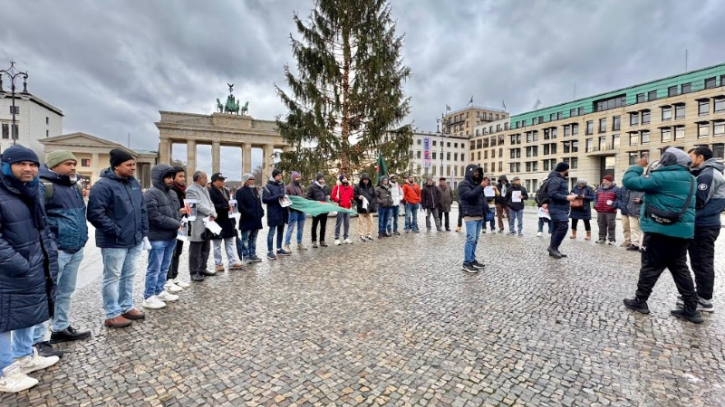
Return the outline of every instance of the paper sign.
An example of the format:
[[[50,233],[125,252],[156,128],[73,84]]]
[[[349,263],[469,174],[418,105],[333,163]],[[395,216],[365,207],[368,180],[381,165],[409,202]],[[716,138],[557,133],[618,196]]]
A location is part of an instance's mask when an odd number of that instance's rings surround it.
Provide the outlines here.
[[[182,242],[188,241],[189,230],[188,221],[186,218],[182,219],[180,227],[177,232],[177,240],[178,240]]]
[[[240,215],[238,209],[238,204],[236,199],[233,199],[229,201],[229,216],[230,218],[239,219]]]
[[[192,221],[196,220],[197,214],[197,212],[198,200],[194,199],[184,199],[184,205],[187,211],[187,220]]]
[[[203,218],[203,222],[205,226],[209,231],[215,235],[220,235],[222,231],[222,228],[215,221],[211,221],[209,217]]]
[[[487,197],[495,197],[495,190],[493,186],[488,186],[484,188],[484,195]]]
[[[521,195],[521,191],[512,191],[512,202],[517,203],[518,203],[522,202]]]
[[[550,219],[550,217],[549,212],[547,208],[540,207],[538,210],[538,216],[539,218],[543,218]]]

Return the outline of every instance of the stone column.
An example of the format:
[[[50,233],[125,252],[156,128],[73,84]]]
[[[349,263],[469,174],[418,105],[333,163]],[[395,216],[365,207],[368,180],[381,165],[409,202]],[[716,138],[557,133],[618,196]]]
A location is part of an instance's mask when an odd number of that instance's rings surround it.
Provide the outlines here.
[[[91,170],[90,184],[93,185],[97,181],[101,171],[103,167],[99,161],[99,153],[95,152],[92,155],[90,168]]]
[[[171,140],[162,138],[159,143],[159,163],[167,164],[171,164],[171,147],[172,145]]]
[[[247,173],[252,173],[252,145],[249,143],[244,143],[242,147],[242,174]]]
[[[273,168],[273,163],[274,145],[270,144],[265,144],[263,147],[263,168],[262,172],[263,176],[263,185],[266,181],[271,175]]]
[[[193,182],[192,179],[193,174],[196,170],[196,140],[187,140],[187,155],[186,174],[187,186]]]
[[[215,173],[220,172],[220,142],[218,141],[213,141],[212,144],[212,173]]]

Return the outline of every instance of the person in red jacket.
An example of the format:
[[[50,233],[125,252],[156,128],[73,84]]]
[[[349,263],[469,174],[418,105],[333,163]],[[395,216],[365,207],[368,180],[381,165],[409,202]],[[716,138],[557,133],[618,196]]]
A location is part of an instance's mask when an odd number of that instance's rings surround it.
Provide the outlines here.
[[[414,176],[411,174],[408,178],[407,183],[403,185],[403,202],[405,205],[405,233],[412,231],[415,233],[419,233],[417,218],[417,213],[421,200],[421,190],[414,180]]]
[[[339,182],[333,189],[331,195],[332,200],[337,203],[340,207],[348,209],[352,208],[352,203],[354,199],[354,191],[345,174],[341,174],[339,178]],[[337,215],[335,229],[335,244],[340,246],[340,231],[341,225],[344,225],[344,232],[343,236],[345,244],[352,244],[352,240],[349,237],[350,213],[340,211]]]
[[[616,225],[616,217],[618,202],[617,198],[619,189],[614,183],[612,175],[605,175],[602,180],[601,186],[596,191],[594,203],[594,208],[597,212],[597,219],[599,230],[599,239],[596,243],[601,244],[606,243],[608,237],[610,246],[616,241],[615,237]]]

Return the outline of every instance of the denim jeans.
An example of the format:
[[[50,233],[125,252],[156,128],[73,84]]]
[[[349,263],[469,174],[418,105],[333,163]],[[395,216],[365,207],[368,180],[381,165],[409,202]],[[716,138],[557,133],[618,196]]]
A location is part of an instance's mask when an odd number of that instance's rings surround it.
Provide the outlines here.
[[[0,378],[2,375],[2,369],[10,365],[14,362],[14,358],[18,358],[30,355],[33,353],[33,337],[34,327],[26,327],[28,328],[19,329],[12,331],[0,333]]]
[[[406,232],[411,230],[416,231],[418,230],[417,215],[418,207],[419,209],[419,204],[413,204],[405,203],[405,230]]]
[[[150,241],[152,247],[148,254],[148,262],[145,280],[144,300],[159,294],[164,290],[168,268],[171,262],[177,242],[177,238],[155,241]]]
[[[390,218],[393,212],[393,207],[380,207],[378,210],[378,235],[384,235],[386,234]]]
[[[509,207],[509,233],[513,234],[515,231],[514,227],[515,225],[515,221],[519,222],[518,223],[518,234],[520,235],[524,234],[522,232],[523,209],[519,210],[514,210]]]
[[[219,239],[212,239],[213,249],[213,253],[215,265],[222,265],[223,261],[221,249],[222,243],[224,245],[228,263],[230,267],[238,262],[234,252],[235,247],[234,237]]]
[[[4,377],[3,376],[2,370],[14,362],[13,355],[11,350],[12,342],[12,331],[0,333],[0,377]]]
[[[477,259],[475,255],[479,236],[481,235],[484,222],[484,220],[470,220],[464,221],[466,228],[466,240],[464,254],[464,263],[470,263]]]
[[[432,227],[431,224],[431,217],[432,217],[437,230],[440,230],[441,226],[441,221],[439,217],[439,212],[438,208],[426,208],[425,213],[426,229],[430,231]]]
[[[143,248],[143,242],[136,246],[128,248],[102,248],[101,250],[104,267],[103,272],[102,292],[103,304],[106,319],[111,319],[116,317],[133,309],[133,286],[137,263]]]
[[[267,242],[268,252],[273,252],[274,248],[274,244],[275,230],[277,234],[277,240],[276,238],[277,246],[278,250],[282,249],[282,245],[284,230],[284,224],[274,226],[269,226],[269,229],[267,237]]]
[[[395,206],[391,207],[391,211],[390,218],[387,224],[387,232],[392,233],[397,233],[398,231],[398,224],[400,208],[400,205],[393,205]]]
[[[259,231],[259,229],[255,229],[253,230],[247,230],[241,232],[241,238],[237,240],[238,244],[237,246],[239,258],[243,260],[257,257],[256,252],[256,242]]]
[[[306,214],[302,212],[292,211],[292,209],[289,213],[289,223],[287,231],[285,237],[284,241],[285,245],[289,245],[291,242],[291,238],[296,226],[297,226],[297,243],[302,244],[304,226]]]
[[[337,214],[335,228],[335,240],[339,240],[340,236],[340,231],[342,225],[343,228],[343,238],[346,239],[349,237],[350,213],[344,212],[338,212]]]
[[[539,233],[543,233],[543,229],[545,222],[548,226],[548,234],[552,234],[552,221],[549,219],[541,217],[539,217],[538,220],[538,231]]]

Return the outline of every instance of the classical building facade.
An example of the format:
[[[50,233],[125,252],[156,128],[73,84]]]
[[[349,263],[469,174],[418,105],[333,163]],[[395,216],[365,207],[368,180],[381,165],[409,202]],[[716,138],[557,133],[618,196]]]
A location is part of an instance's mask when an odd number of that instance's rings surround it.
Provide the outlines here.
[[[475,126],[484,123],[501,120],[509,117],[509,114],[503,110],[477,106],[471,106],[450,112],[443,116],[443,131],[451,135],[469,137],[473,136]]]
[[[155,123],[160,132],[159,151],[159,163],[171,164],[171,153],[173,144],[183,144],[187,146],[186,168],[188,174],[192,174],[197,168],[197,146],[201,144],[211,145],[212,159],[212,173],[220,171],[220,146],[235,146],[240,148],[241,171],[239,175],[240,180],[242,173],[252,173],[252,148],[261,148],[263,152],[263,174],[265,179],[270,176],[273,168],[275,148],[285,151],[288,147],[281,138],[274,121],[258,120],[246,115],[237,115],[225,113],[215,113],[208,115],[176,112],[160,111],[161,120]],[[191,176],[186,178],[191,182]]]
[[[536,190],[545,176],[553,169],[557,162],[564,161],[570,164],[570,181],[573,185],[579,179],[586,179],[593,184],[598,184],[604,175],[611,174],[620,183],[624,171],[644,153],[649,153],[651,160],[659,158],[662,149],[671,146],[687,150],[699,145],[708,145],[718,158],[723,159],[725,142],[725,64],[713,66],[533,111],[511,116],[507,129],[504,122],[499,131],[483,133],[484,124],[470,142],[471,157],[477,159],[482,152],[481,164],[493,175],[509,174],[520,176],[529,190]]]
[[[60,109],[34,95],[30,94],[15,94],[15,117],[16,125],[14,130],[12,124],[13,99],[6,88],[7,95],[0,99],[0,152],[13,145],[13,135],[16,135],[16,143],[32,149],[41,157],[44,152],[42,140],[62,134],[63,113]]]
[[[119,144],[102,138],[79,132],[75,133],[42,139],[40,142],[43,146],[43,153],[39,155],[44,162],[44,156],[53,151],[60,150],[70,151],[78,158],[77,173],[84,182],[84,186],[88,187],[97,181],[102,170],[110,167],[110,151],[117,148],[125,150],[135,157],[137,162],[136,177],[144,188],[151,188],[151,167],[156,164],[157,153],[153,151],[139,150],[131,150]]]

